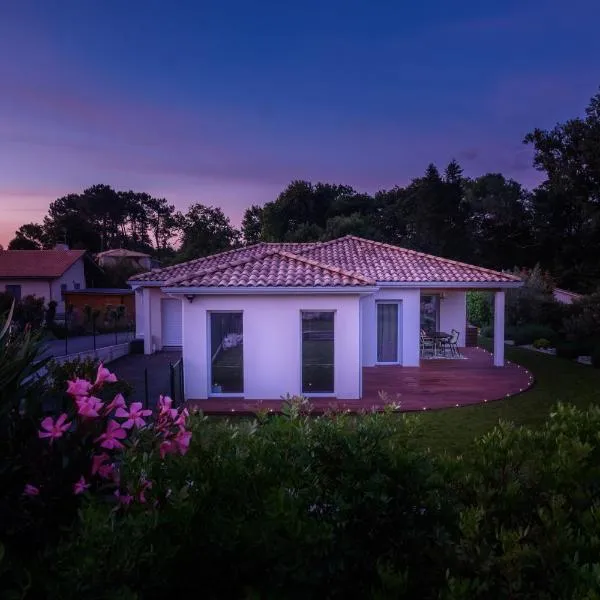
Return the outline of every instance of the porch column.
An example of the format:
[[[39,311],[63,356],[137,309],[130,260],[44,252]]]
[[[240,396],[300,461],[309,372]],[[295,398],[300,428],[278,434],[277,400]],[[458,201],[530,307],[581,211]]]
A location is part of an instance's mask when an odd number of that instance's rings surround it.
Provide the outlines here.
[[[152,353],[152,339],[151,316],[151,301],[150,296],[151,288],[145,286],[142,290],[142,304],[143,316],[142,316],[144,343],[144,354],[148,355]]]
[[[499,290],[494,293],[494,343],[493,362],[494,366],[504,366],[504,347],[505,325],[505,291]]]

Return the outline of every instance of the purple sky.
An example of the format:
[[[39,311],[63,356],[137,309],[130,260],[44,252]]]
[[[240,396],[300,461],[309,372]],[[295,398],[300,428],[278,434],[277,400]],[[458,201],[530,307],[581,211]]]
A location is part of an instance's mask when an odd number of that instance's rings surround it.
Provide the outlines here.
[[[0,243],[5,244],[20,224],[41,220],[50,201],[98,182],[166,197],[182,210],[194,201],[221,206],[237,225],[247,205],[273,200],[292,178],[346,183],[367,192],[407,183],[433,161],[442,168],[454,156],[470,176],[497,170],[532,187],[541,177],[531,169],[531,151],[520,143],[524,135],[536,126],[547,127],[581,113],[600,83],[600,38],[597,34],[600,6],[598,0],[510,0],[491,2],[433,0],[422,7],[402,8],[402,2],[307,1],[290,5],[272,1],[249,3],[236,0],[206,8],[198,2],[121,1],[85,2],[64,0],[55,3],[22,1],[3,5],[0,23]]]

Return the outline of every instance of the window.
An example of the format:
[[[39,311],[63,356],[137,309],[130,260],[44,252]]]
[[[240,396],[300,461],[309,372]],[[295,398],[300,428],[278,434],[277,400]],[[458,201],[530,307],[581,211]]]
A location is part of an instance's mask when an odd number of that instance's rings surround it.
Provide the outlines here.
[[[440,300],[439,295],[422,295],[420,301],[421,305],[420,309],[420,323],[421,329],[428,333],[439,331],[439,310]]]
[[[398,344],[399,338],[398,303],[377,303],[377,362],[386,363],[398,363]]]
[[[61,293],[61,298],[64,299],[64,292],[68,291],[67,290],[67,284],[63,283],[60,287]]]
[[[80,283],[74,283],[74,289],[76,290],[80,290]]]
[[[210,362],[211,370],[211,394],[240,394],[244,392],[243,377],[243,312],[215,312],[209,314],[210,324],[210,345],[211,351]]]
[[[13,297],[16,301],[20,301],[21,299],[21,285],[6,285],[5,289],[6,293],[12,295]]]
[[[302,323],[302,393],[334,393],[334,312],[311,312],[303,311],[301,315]]]

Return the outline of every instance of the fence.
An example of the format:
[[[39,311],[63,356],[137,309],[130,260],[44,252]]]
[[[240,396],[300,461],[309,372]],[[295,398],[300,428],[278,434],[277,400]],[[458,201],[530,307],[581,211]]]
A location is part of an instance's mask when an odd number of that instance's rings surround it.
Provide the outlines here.
[[[128,343],[135,338],[135,332],[131,330],[106,333],[96,333],[95,331],[89,335],[74,336],[70,335],[65,331],[65,337],[62,339],[54,340],[47,342],[47,352],[53,356],[58,357],[81,353],[90,351],[94,352],[106,347],[124,344]]]
[[[168,366],[169,384],[169,394],[173,402],[174,407],[183,405],[185,401],[184,392],[184,375],[182,359],[178,359],[175,363],[169,362]],[[152,377],[153,381],[153,387],[149,382],[149,374],[148,367],[144,367],[144,408],[150,408],[150,401],[156,402],[156,398],[151,398],[150,388],[155,387],[157,376],[162,383],[164,371],[157,372],[157,368],[153,369]]]

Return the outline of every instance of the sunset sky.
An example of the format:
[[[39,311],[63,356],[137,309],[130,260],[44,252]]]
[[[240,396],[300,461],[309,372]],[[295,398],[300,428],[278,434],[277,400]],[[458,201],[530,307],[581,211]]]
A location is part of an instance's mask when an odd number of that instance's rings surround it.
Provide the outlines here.
[[[345,183],[368,192],[409,182],[433,161],[442,167],[454,156],[470,176],[497,170],[532,187],[541,178],[531,167],[531,151],[520,142],[527,132],[581,114],[600,84],[599,0],[470,0],[417,2],[336,0],[183,2],[117,0],[34,2],[15,0],[0,4],[0,243],[6,244],[19,224],[42,220],[50,200],[98,183],[165,196],[183,210],[193,201],[221,206],[237,225],[246,206],[272,200],[292,178]]]

